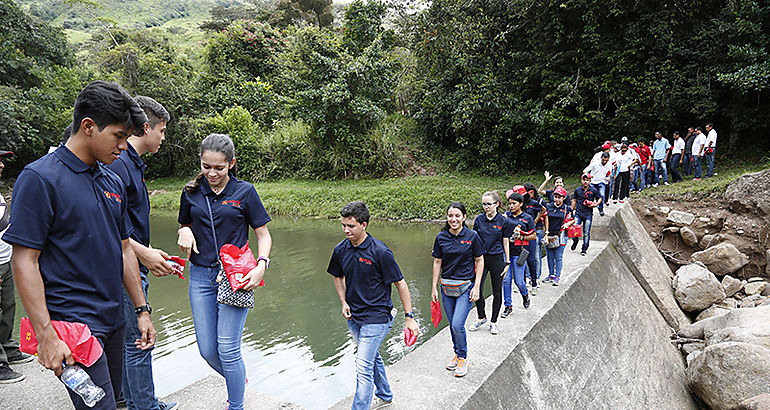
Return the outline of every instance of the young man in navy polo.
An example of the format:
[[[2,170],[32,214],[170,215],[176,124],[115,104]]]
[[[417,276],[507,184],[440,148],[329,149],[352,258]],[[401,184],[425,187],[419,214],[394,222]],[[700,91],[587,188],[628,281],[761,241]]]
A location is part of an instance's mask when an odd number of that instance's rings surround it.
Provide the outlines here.
[[[129,218],[134,230],[129,240],[133,250],[139,261],[140,276],[143,293],[149,304],[148,293],[149,284],[147,275],[150,270],[156,277],[169,275],[174,272],[166,262],[170,255],[159,249],[155,249],[150,246],[149,218],[150,206],[148,191],[145,182],[144,173],[146,166],[140,157],[146,153],[157,153],[165,137],[165,132],[170,116],[166,108],[153,99],[145,96],[136,96],[135,100],[146,114],[148,121],[128,138],[127,148],[118,159],[107,167],[119,176],[126,191]],[[175,402],[159,402],[155,396],[152,368],[151,349],[138,349],[133,342],[141,336],[137,323],[130,321],[126,325],[122,386],[123,399],[130,410],[170,410],[176,407]],[[123,304],[126,316],[131,318],[134,314],[134,305],[124,289],[123,296]]]
[[[111,163],[126,149],[126,141],[133,129],[147,122],[145,114],[123,88],[114,83],[96,81],[85,87],[76,99],[73,115],[73,134],[66,144],[25,167],[15,183],[11,214],[11,224],[2,239],[13,244],[13,270],[20,297],[28,314],[38,341],[38,361],[59,376],[62,372],[62,363],[75,364],[70,349],[58,336],[52,325],[51,320],[85,323],[103,346],[104,353],[93,365],[84,368],[95,383],[104,389],[106,395],[94,408],[115,409],[115,393],[120,390],[126,317],[122,305],[122,287],[126,289],[135,307],[135,315],[127,320],[137,320],[141,336],[134,344],[141,349],[151,348],[155,341],[155,333],[141,288],[137,261],[128,239],[133,230],[128,217],[126,193],[120,179],[103,165]],[[78,394],[67,390],[76,409],[88,409]]]
[[[587,173],[583,173],[581,177],[581,185],[575,189],[572,201],[572,208],[575,212],[575,224],[582,224],[583,236],[583,242],[581,250],[581,256],[585,256],[590,242],[590,232],[592,223],[593,209],[602,203],[602,198],[598,191],[591,184],[592,176]],[[578,242],[578,238],[574,238],[571,250],[575,250]]]
[[[334,285],[342,305],[342,313],[357,345],[356,363],[357,375],[357,383],[352,409],[374,409],[389,405],[394,399],[386,376],[384,363],[378,349],[393,325],[391,294],[391,283],[396,286],[405,312],[407,328],[416,335],[420,332],[412,311],[409,289],[394,258],[392,251],[382,242],[367,234],[366,230],[370,215],[367,207],[361,200],[347,203],[340,211],[342,227],[346,238],[335,247],[327,270],[334,278]],[[373,394],[376,398],[372,404]]]

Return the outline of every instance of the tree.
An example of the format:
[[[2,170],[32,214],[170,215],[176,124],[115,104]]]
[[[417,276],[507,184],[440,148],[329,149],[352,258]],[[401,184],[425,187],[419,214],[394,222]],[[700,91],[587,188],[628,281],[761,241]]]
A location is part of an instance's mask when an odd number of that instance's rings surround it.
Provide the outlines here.
[[[274,13],[270,20],[271,24],[277,27],[286,27],[293,24],[295,25],[302,22],[313,24],[320,28],[330,27],[334,20],[334,15],[332,9],[333,0],[279,0]]]

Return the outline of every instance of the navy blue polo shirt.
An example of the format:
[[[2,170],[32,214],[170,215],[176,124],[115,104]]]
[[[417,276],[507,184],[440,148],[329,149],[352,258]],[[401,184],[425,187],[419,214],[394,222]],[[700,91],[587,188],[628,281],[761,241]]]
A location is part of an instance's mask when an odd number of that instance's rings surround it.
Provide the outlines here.
[[[484,246],[486,255],[498,255],[504,253],[503,242],[503,238],[510,238],[513,232],[513,228],[507,218],[498,212],[491,220],[483,213],[477,216],[474,222],[473,229],[480,237]]]
[[[535,220],[541,211],[545,207],[541,203],[539,198],[537,199],[531,198],[522,208],[522,210],[530,215],[535,222],[535,229],[541,230],[545,227],[542,219]]]
[[[546,190],[545,196],[548,198],[549,203],[553,203],[554,201],[554,190]],[[570,204],[571,202],[570,196],[568,193],[563,203]]]
[[[121,240],[128,239],[133,230],[128,217],[126,195],[123,185],[118,176],[99,163],[94,167],[89,167],[63,145],[53,152],[26,166],[15,183],[11,211],[11,225],[3,236],[4,241],[41,251],[38,262],[45,289],[46,304],[52,320],[86,323],[93,332],[104,333],[113,331],[125,325],[122,301],[123,260]]]
[[[454,235],[448,230],[443,230],[439,232],[435,240],[432,255],[435,258],[442,259],[442,268],[441,277],[445,279],[460,280],[473,280],[475,277],[475,258],[485,254],[484,245],[480,237],[475,231],[463,226],[458,235]]]
[[[600,198],[598,191],[593,186],[589,185],[589,187],[584,190],[582,186],[577,187],[574,192],[574,197],[576,201],[576,206],[575,213],[582,218],[592,217],[593,212],[593,208],[587,206],[582,203],[586,200],[594,202]]]
[[[240,247],[244,246],[248,240],[249,228],[257,228],[266,224],[271,220],[266,211],[253,185],[230,176],[228,183],[218,195],[213,192],[205,178],[201,181],[200,188],[191,193],[186,189],[182,191],[178,221],[182,225],[190,225],[195,238],[199,253],[191,252],[190,261],[196,265],[212,267],[217,266],[219,249],[225,244],[230,244]],[[210,204],[217,237],[217,243],[215,246],[210,220],[209,212],[206,202]]]
[[[522,211],[519,215],[513,216],[512,211],[507,211],[506,215],[514,231],[518,225],[523,236],[530,235],[535,232],[535,225],[532,217],[527,213]],[[529,246],[529,240],[514,240],[513,245],[510,249],[510,253],[511,261],[515,261],[514,256],[520,255],[522,246]]]
[[[572,214],[571,206],[570,208],[565,201],[559,208],[554,203],[550,203],[546,205],[547,216],[549,223],[549,235],[557,235],[561,232],[561,227],[564,223],[566,216]]]
[[[145,246],[149,246],[150,240],[150,225],[149,221],[150,205],[148,191],[145,182],[144,173],[147,167],[131,144],[129,143],[128,148],[125,152],[121,153],[120,157],[111,164],[105,166],[120,177],[126,192],[129,218],[133,228],[133,234],[130,236],[139,243]],[[140,269],[145,275],[149,270],[140,263]]]
[[[346,286],[345,299],[351,310],[352,319],[360,324],[376,324],[387,323],[391,318],[391,311],[393,307],[391,299],[391,284],[402,280],[403,276],[394,258],[392,251],[381,241],[368,234],[366,238],[359,246],[354,246],[348,238],[335,245],[328,267],[327,272],[336,277],[344,277]]]

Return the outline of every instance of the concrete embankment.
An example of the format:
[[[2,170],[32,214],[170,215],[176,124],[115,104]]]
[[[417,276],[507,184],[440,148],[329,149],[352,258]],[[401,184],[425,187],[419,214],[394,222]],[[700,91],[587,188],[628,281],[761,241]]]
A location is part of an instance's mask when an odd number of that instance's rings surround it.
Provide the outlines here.
[[[466,377],[457,379],[442,367],[452,354],[449,330],[445,329],[387,370],[394,393],[393,409],[468,409],[491,408],[510,409],[603,408],[644,409],[654,408],[693,409],[697,406],[687,386],[684,374],[685,367],[679,352],[669,341],[672,330],[671,325],[687,319],[656,284],[667,282],[668,270],[657,272],[658,262],[665,264],[657,251],[650,253],[650,238],[635,232],[641,225],[629,206],[614,206],[605,218],[600,219],[594,237],[611,241],[592,241],[588,256],[582,257],[575,252],[566,251],[562,287],[545,286],[533,300],[532,307],[526,310],[520,307],[520,296],[515,294],[515,309],[513,315],[498,321],[501,332],[496,337],[483,330],[468,334],[470,369]],[[351,397],[335,405],[335,409],[350,408]],[[649,289],[657,290],[661,294],[648,296]],[[471,312],[468,324],[477,317]],[[621,229],[633,229],[630,236]],[[653,268],[637,266],[651,263]],[[670,310],[665,316],[661,308]],[[641,285],[638,275],[647,285]],[[637,265],[629,268],[629,261]]]

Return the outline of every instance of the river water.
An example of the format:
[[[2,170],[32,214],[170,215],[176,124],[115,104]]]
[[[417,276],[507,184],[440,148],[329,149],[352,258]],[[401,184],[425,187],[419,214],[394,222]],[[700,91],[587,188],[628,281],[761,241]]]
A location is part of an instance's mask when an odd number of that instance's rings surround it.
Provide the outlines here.
[[[265,277],[266,287],[256,289],[256,303],[247,318],[243,339],[243,353],[249,381],[248,388],[299,404],[309,409],[327,408],[355,390],[354,346],[341,313],[341,306],[330,275],[326,271],[333,247],[344,238],[339,221],[278,217],[268,224],[273,240],[270,268]],[[157,396],[162,397],[214,373],[198,354],[187,292],[188,282],[174,276],[159,278],[151,276],[149,298],[153,307],[153,320],[158,333],[153,365]],[[430,323],[429,306],[433,240],[441,225],[433,224],[373,221],[367,231],[392,249],[410,288],[413,304],[422,335],[415,346],[407,348],[403,341],[403,309],[394,287],[392,296],[394,304],[399,310],[393,329],[380,350],[387,364],[393,363],[438,331]],[[180,254],[176,245],[176,214],[154,211],[151,217],[152,246],[166,250],[170,254]],[[18,316],[23,315],[23,307],[18,303]],[[251,242],[256,250],[256,240],[252,232]]]

